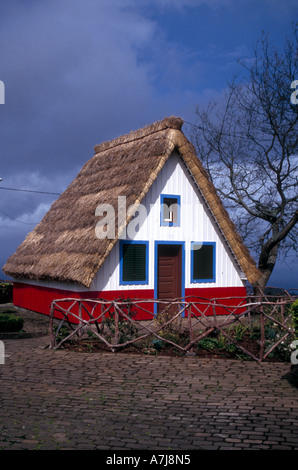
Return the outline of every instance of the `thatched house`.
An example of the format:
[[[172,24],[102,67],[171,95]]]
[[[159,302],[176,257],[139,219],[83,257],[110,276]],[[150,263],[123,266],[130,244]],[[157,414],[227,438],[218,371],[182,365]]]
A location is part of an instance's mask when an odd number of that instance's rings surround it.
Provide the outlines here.
[[[95,147],[95,154],[83,167],[77,176],[65,191],[53,204],[42,220],[8,260],[2,270],[14,279],[14,303],[18,306],[48,315],[52,299],[67,297],[98,298],[112,299],[117,298],[176,298],[198,296],[202,298],[245,297],[246,293],[245,287],[246,281],[252,284],[258,280],[259,273],[252,258],[237,232],[195,152],[194,148],[181,131],[183,121],[174,116]],[[138,207],[138,212],[127,210],[130,206]]]

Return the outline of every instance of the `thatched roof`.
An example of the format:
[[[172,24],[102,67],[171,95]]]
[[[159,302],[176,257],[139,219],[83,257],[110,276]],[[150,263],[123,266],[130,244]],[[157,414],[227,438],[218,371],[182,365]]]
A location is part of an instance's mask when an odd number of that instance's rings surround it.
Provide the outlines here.
[[[127,206],[140,203],[148,191],[169,157],[175,149],[179,152],[184,162],[191,173],[230,248],[250,283],[255,283],[259,276],[259,271],[237,232],[195,152],[194,148],[181,131],[183,122],[180,118],[172,117],[155,123],[137,131],[95,146],[95,154],[83,167],[75,179],[57,200],[53,204],[42,220],[8,260],[3,269],[6,275],[18,278],[41,280],[53,280],[65,282],[78,283],[89,288],[94,277],[116,242],[123,228],[118,227],[117,214],[116,210],[116,239],[97,239],[95,232],[95,226],[98,221],[94,211],[99,204],[107,203],[117,207],[118,196],[126,196]]]

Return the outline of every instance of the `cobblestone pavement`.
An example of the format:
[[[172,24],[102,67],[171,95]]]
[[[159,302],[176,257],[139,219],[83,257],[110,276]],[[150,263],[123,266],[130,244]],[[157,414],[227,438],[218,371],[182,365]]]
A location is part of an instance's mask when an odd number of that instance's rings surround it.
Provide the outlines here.
[[[143,356],[134,354],[82,353],[47,349],[48,337],[26,339],[4,340],[5,350],[5,364],[0,365],[1,397],[0,420],[0,449],[20,450],[25,449],[57,449],[82,450],[86,449],[131,450],[178,450],[265,449],[298,450],[298,390],[280,377],[289,371],[289,363],[268,363],[258,364],[254,362],[218,359],[201,359],[194,357]]]

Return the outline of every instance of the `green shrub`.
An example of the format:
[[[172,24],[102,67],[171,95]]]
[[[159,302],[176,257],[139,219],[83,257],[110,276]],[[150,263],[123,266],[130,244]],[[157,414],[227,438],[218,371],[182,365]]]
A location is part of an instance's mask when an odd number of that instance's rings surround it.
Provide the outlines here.
[[[122,318],[119,318],[118,325],[118,344],[121,344],[132,340],[136,337],[138,330],[138,328],[127,320]],[[109,340],[112,341],[114,340],[116,330],[115,319],[116,318],[112,317],[106,319],[106,325],[109,331]]]
[[[294,330],[295,339],[296,337],[298,340],[298,299],[295,301],[294,301],[289,310],[289,312],[292,317],[292,326]]]
[[[245,335],[248,330],[248,327],[244,325],[240,324],[236,326],[234,330],[235,336],[236,341],[238,342],[242,341]]]
[[[67,337],[70,333],[70,331],[68,327],[64,325],[59,328],[58,326],[54,328],[57,344],[59,343]]]
[[[3,313],[1,314],[0,315],[0,332],[16,332],[20,331],[23,327],[24,320],[21,318],[9,313]]]
[[[138,328],[135,324],[131,322],[123,315],[119,312],[118,325],[118,344],[120,344],[133,340],[136,336],[138,332]],[[131,299],[127,299],[120,297],[118,301],[126,302],[120,306],[125,315],[133,320],[134,320],[137,314],[137,311]],[[105,321],[105,324],[108,329],[108,336],[110,341],[114,341],[116,330],[115,317],[115,313],[111,310],[110,315]]]
[[[197,345],[197,348],[209,351],[214,351],[223,349],[222,348],[222,344],[215,338],[206,337],[199,341]]]
[[[207,337],[199,341],[197,347],[198,349],[202,349],[211,352],[224,356],[228,353],[229,354],[236,358],[247,359],[247,355],[240,350],[236,345],[222,334],[218,334],[217,338]],[[242,331],[241,336],[242,338]]]
[[[6,282],[0,281],[0,304],[6,303],[10,303],[12,302],[12,298],[13,286],[10,282]]]
[[[189,341],[187,334],[177,331],[169,329],[165,329],[160,331],[160,336],[166,340],[170,341],[182,347],[187,345]],[[170,346],[170,343],[164,342],[163,341],[163,346]]]

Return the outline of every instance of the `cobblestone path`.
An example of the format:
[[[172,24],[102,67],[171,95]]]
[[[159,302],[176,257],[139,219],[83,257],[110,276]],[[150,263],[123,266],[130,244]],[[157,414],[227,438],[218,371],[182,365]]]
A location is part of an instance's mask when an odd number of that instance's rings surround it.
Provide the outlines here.
[[[11,340],[5,341],[5,364],[0,365],[0,396],[1,400],[0,417],[0,449],[70,449],[147,450],[255,449],[298,450],[298,390],[281,377],[290,370],[289,364],[279,363],[256,364],[255,362],[218,359],[201,359],[194,357],[168,357],[127,354],[92,354],[44,349],[48,337]]]

